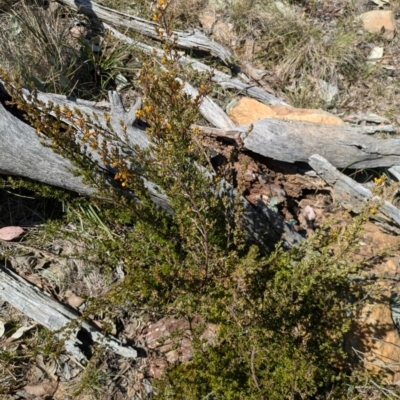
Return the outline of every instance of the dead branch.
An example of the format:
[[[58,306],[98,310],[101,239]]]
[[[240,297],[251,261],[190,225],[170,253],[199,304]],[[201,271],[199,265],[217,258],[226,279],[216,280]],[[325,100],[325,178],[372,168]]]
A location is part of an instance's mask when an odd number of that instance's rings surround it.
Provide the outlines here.
[[[11,271],[0,265],[0,298],[5,301],[25,315],[52,331],[58,331],[69,326],[69,324],[81,316],[78,312],[64,305],[53,299],[40,290]],[[124,357],[133,358],[137,358],[137,351],[132,348],[122,346],[116,338],[106,337],[93,325],[87,322],[82,322],[80,327],[90,334],[94,342],[102,344],[112,351]],[[67,336],[67,347],[79,360],[82,359],[81,351],[75,346],[80,343],[76,336],[76,329],[71,334]]]
[[[151,22],[131,15],[125,14],[98,4],[90,0],[56,0],[60,3],[90,17],[109,23],[113,25],[127,28],[156,40],[160,39],[156,30],[159,26],[157,23]],[[195,29],[191,31],[174,31],[173,35],[177,37],[177,45],[182,48],[193,50],[198,50],[210,53],[216,57],[220,58],[224,63],[229,64],[231,60],[232,56],[230,51],[218,43],[209,39],[206,35]],[[166,40],[167,38],[164,34]]]
[[[240,94],[248,96],[268,105],[287,105],[287,103],[257,86],[242,82],[242,81],[207,65],[195,59],[185,55],[180,55],[178,60],[181,64],[199,72],[205,72],[210,74],[212,81],[216,83],[224,89],[233,89],[238,90]],[[122,41],[136,46],[146,54],[154,54],[161,59],[164,55],[162,50],[136,41],[121,33],[106,23],[103,23],[103,27],[112,33],[117,38]]]
[[[392,204],[378,196],[374,196],[371,191],[347,176],[338,171],[335,167],[324,158],[315,154],[309,158],[309,163],[319,176],[333,188],[334,197],[344,208],[356,213],[360,213],[366,206],[367,201],[371,201],[371,204],[376,206],[377,212],[371,214],[374,221],[385,229],[397,234],[399,233],[400,221],[400,210]]]

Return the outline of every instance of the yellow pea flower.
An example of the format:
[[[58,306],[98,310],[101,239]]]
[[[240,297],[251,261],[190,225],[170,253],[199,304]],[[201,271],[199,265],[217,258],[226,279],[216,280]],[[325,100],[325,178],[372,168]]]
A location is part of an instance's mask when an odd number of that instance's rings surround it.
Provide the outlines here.
[[[378,178],[375,177],[374,180],[375,184],[378,185],[382,185],[386,179],[386,176],[384,175],[382,175]]]

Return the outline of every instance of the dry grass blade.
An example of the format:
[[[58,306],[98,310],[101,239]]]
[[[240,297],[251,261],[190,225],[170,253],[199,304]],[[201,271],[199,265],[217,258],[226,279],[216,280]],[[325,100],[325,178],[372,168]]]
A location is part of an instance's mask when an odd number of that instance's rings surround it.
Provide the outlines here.
[[[53,84],[53,90],[62,88],[59,81],[60,76],[70,75],[77,52],[77,48],[71,40],[69,32],[70,26],[66,20],[52,14],[50,9],[45,10],[37,3],[29,6],[26,1],[22,0],[17,8],[13,9],[11,13],[2,15],[3,24],[9,28],[1,30],[1,49],[2,57],[1,64],[10,66],[16,72],[22,75],[27,82],[31,81],[35,78],[45,84]]]

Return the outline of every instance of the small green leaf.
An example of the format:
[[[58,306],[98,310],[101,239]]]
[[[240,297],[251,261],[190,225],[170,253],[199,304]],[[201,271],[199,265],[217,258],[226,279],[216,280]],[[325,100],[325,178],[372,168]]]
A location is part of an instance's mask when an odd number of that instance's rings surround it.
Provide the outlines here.
[[[286,221],[286,225],[287,224],[292,227],[294,227],[297,223],[298,222],[294,219],[289,219],[291,220]]]
[[[273,197],[270,199],[269,206],[272,207],[277,205],[278,203],[278,197],[274,196],[276,197]]]
[[[33,76],[30,78],[33,83],[37,89],[41,91],[45,91],[46,85],[43,81],[36,77]]]
[[[128,81],[122,74],[118,74],[114,79],[115,84],[118,85],[125,85],[129,82]]]
[[[60,85],[63,87],[68,87],[69,83],[69,81],[68,77],[64,76],[60,76]]]

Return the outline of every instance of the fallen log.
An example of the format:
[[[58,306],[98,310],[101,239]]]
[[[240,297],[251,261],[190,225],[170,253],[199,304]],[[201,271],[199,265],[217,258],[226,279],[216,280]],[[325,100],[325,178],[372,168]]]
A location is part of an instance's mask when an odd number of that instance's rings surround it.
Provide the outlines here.
[[[226,129],[231,129],[236,126],[232,120],[228,116],[213,100],[208,97],[205,97],[200,105],[199,110],[205,119],[211,123],[215,126],[219,128]],[[192,98],[196,98],[199,94],[198,90],[186,82],[183,89],[185,93],[192,97]]]
[[[5,301],[25,315],[42,325],[51,331],[58,331],[69,326],[69,324],[79,318],[80,314],[76,311],[58,302],[10,270],[0,264],[0,299]],[[80,329],[84,329],[91,337],[93,341],[106,347],[115,353],[124,357],[131,358],[137,358],[137,351],[132,348],[122,346],[120,342],[115,338],[109,337],[105,337],[95,326],[88,322],[82,320]],[[77,346],[80,342],[76,337],[77,331],[76,329],[67,336],[67,349],[77,357],[79,362],[84,356]]]
[[[365,208],[368,201],[371,201],[371,207],[376,207],[376,211],[370,214],[371,218],[376,224],[393,233],[400,234],[400,210],[388,201],[378,196],[374,196],[370,190],[337,170],[334,166],[321,156],[315,154],[309,157],[309,164],[322,179],[333,188],[333,194],[334,200],[341,204],[344,208],[358,214]]]
[[[155,30],[160,26],[156,23],[152,22],[105,7],[89,0],[56,0],[61,4],[65,5],[79,12],[93,18],[109,23],[113,25],[131,29],[136,32],[156,40],[160,40],[159,34]],[[232,58],[231,52],[220,44],[209,39],[206,35],[195,29],[188,31],[173,31],[173,36],[177,37],[176,45],[182,48],[192,50],[198,50],[210,53],[216,57],[220,58],[225,64],[229,64]],[[166,33],[163,38],[167,39]]]
[[[180,55],[178,58],[179,63],[198,72],[205,72],[209,74],[212,81],[216,83],[224,89],[234,89],[239,91],[241,95],[245,95],[253,98],[267,105],[288,105],[287,103],[257,86],[246,83],[223,72],[209,66],[191,57],[184,55]],[[112,33],[114,36],[120,40],[135,46],[147,54],[156,54],[156,56],[160,58],[164,57],[164,52],[160,49],[138,42],[121,33],[106,23],[102,23],[103,27]]]
[[[52,152],[50,148],[42,146],[34,129],[11,114],[0,103],[0,172],[4,174],[18,175],[90,196],[94,195],[94,190],[89,186],[83,184],[80,178],[74,175],[74,167],[69,161]],[[79,109],[83,115],[97,115],[99,125],[104,129],[109,129],[107,125],[109,123],[123,143],[125,134],[121,126],[121,121],[125,122],[128,141],[127,145],[131,148],[138,146],[145,149],[150,143],[144,129],[132,124],[134,119],[132,111],[126,111],[121,102],[120,96],[116,92],[110,93],[110,117],[108,123],[104,117],[104,112],[91,106],[82,104],[75,100],[62,96],[38,92],[38,99],[45,105],[50,102],[61,107],[67,107],[72,110]],[[246,200],[242,198],[244,209],[245,229],[251,241],[259,244],[266,252],[282,239],[286,246],[290,247],[302,240],[301,236],[293,230],[278,216],[273,218],[261,208],[257,209]],[[151,182],[144,181],[153,201],[162,208],[171,211],[168,198]],[[94,159],[100,162],[100,158],[96,153],[92,153]],[[24,90],[24,98],[28,101],[29,92]],[[235,192],[226,184],[227,190],[231,190],[232,196],[236,196]]]
[[[359,128],[342,125],[332,125],[270,118],[266,118],[255,122],[249,133],[249,126],[236,127],[236,131],[241,131],[240,136],[243,142],[243,149],[273,159],[290,163],[301,162],[308,163],[310,155],[317,154],[325,158],[336,167],[353,169],[364,168],[391,167],[395,165],[400,165],[400,139],[396,138],[380,139],[363,134],[363,127]],[[223,130],[220,135],[224,136]],[[215,130],[214,135],[218,135]]]

